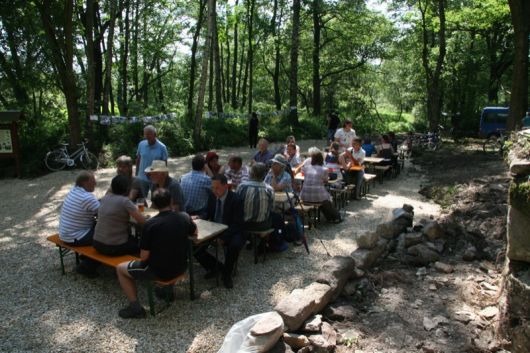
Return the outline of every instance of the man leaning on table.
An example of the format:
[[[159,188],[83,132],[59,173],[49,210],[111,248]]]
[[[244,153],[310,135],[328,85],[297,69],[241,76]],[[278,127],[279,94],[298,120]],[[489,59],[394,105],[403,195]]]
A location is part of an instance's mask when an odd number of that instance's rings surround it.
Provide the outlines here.
[[[208,272],[205,276],[207,279],[215,277],[220,269],[221,270],[223,283],[226,288],[233,288],[232,274],[240,252],[245,242],[242,234],[243,212],[243,205],[239,196],[228,188],[227,179],[223,174],[217,174],[212,177],[212,192],[208,200],[206,212],[200,217],[207,220],[227,225],[228,227],[218,238],[220,242],[226,249],[224,265],[220,263],[211,255],[207,251],[206,246],[200,248],[195,255],[197,259]]]
[[[117,268],[117,273],[120,284],[129,301],[129,305],[119,311],[119,316],[123,318],[141,318],[146,316],[145,310],[138,301],[137,295],[136,280],[170,280],[177,277],[185,272],[187,268],[187,253],[189,236],[197,234],[197,228],[188,214],[181,212],[177,213],[172,211],[171,204],[171,195],[168,189],[158,188],[153,192],[151,200],[154,208],[158,209],[159,213],[147,221],[143,227],[140,245],[141,252],[140,256],[141,260],[120,263]]]

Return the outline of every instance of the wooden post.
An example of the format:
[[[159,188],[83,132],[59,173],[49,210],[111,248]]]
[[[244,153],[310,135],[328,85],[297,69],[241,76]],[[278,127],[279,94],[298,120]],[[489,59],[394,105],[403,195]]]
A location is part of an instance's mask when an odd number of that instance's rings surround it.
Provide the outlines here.
[[[0,158],[10,158],[15,159],[17,177],[21,179],[21,158],[18,134],[18,122],[24,115],[18,111],[5,111],[0,113]]]

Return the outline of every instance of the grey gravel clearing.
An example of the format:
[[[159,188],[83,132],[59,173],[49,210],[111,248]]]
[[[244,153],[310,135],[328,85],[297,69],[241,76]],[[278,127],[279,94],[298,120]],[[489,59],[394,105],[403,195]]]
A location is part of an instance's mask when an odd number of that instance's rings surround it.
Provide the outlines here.
[[[6,179],[1,183],[2,209],[0,216],[0,260],[2,289],[0,293],[0,352],[216,352],[221,345],[225,334],[234,323],[256,313],[270,311],[280,299],[294,289],[309,284],[328,258],[314,231],[307,232],[311,252],[308,256],[302,247],[292,247],[286,252],[268,255],[265,263],[253,264],[250,251],[243,250],[239,262],[239,273],[234,279],[234,289],[228,290],[223,287],[215,287],[215,280],[202,280],[204,271],[196,264],[197,290],[202,296],[194,301],[189,301],[187,285],[177,287],[177,300],[167,309],[156,316],[141,320],[122,320],[116,312],[127,303],[112,269],[100,267],[98,278],[90,280],[75,273],[73,255],[65,259],[67,275],[62,276],[56,248],[46,240],[46,236],[57,232],[59,211],[63,198],[72,186],[76,170],[54,172],[33,180]],[[356,236],[375,229],[376,225],[390,218],[392,209],[400,207],[405,203],[413,205],[416,219],[439,215],[439,207],[418,193],[423,179],[420,169],[408,163],[399,177],[373,188],[367,198],[350,203],[346,209],[346,220],[338,225],[323,225],[318,228],[318,234],[332,255],[349,255],[356,247]],[[190,169],[191,156],[169,159],[170,176],[179,177]],[[97,196],[101,197],[109,185],[115,169],[102,169],[97,172]],[[252,151],[246,148],[217,150],[223,163],[229,154],[238,151],[247,162]],[[305,152],[309,146],[323,146],[323,141],[300,141],[301,149]],[[145,288],[140,285],[139,292],[142,303],[147,306]]]

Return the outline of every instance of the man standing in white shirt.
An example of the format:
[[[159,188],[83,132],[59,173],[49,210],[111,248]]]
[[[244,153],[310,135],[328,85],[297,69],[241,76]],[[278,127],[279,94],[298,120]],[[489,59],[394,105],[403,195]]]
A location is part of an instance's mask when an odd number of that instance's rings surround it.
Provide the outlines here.
[[[356,133],[354,129],[352,127],[352,123],[349,119],[344,122],[343,128],[337,130],[334,137],[335,137],[335,141],[339,143],[340,147],[340,152],[344,152],[344,151],[352,146],[353,139],[356,137]]]

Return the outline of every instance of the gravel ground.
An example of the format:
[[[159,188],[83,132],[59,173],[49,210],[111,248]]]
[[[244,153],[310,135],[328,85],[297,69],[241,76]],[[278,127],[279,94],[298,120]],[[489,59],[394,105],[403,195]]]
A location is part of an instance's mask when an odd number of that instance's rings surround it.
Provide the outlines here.
[[[201,298],[190,302],[186,286],[177,287],[177,301],[154,318],[150,317],[144,320],[121,320],[116,311],[127,303],[112,269],[100,268],[100,277],[90,280],[75,273],[73,256],[66,257],[65,263],[67,274],[62,276],[56,248],[46,240],[46,236],[56,232],[61,202],[73,184],[76,172],[72,170],[52,173],[32,180],[4,179],[0,186],[0,193],[3,198],[0,219],[0,266],[6,270],[1,273],[0,310],[0,352],[216,352],[221,345],[225,334],[234,323],[250,315],[271,310],[280,299],[294,289],[309,284],[328,257],[314,230],[308,232],[311,254],[307,255],[302,247],[294,247],[283,253],[268,255],[265,263],[253,264],[250,251],[243,250],[239,262],[239,272],[234,281],[235,287],[231,290],[215,286],[215,281],[202,279],[203,270],[196,265],[197,292],[202,294]],[[418,193],[422,179],[421,171],[409,164],[398,178],[377,185],[365,199],[350,203],[346,209],[346,221],[338,225],[321,225],[318,233],[331,255],[349,255],[356,247],[355,237],[365,231],[375,229],[376,225],[389,218],[392,209],[408,203],[415,207],[415,219],[439,215],[439,208]],[[178,177],[190,169],[192,156],[169,159],[170,175]],[[97,196],[101,197],[109,185],[115,169],[102,169],[97,172]],[[238,150],[246,161],[253,152],[247,148],[218,150],[223,163],[229,154]],[[323,146],[323,141],[300,141],[303,152],[311,145]],[[139,287],[140,300],[147,306],[146,289]]]

